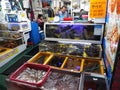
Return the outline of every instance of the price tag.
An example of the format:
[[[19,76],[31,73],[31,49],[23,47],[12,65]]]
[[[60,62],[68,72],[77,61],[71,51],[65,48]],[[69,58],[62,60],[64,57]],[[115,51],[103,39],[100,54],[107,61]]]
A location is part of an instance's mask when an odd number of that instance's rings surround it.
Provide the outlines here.
[[[94,35],[101,35],[102,33],[102,25],[96,25],[94,28]]]

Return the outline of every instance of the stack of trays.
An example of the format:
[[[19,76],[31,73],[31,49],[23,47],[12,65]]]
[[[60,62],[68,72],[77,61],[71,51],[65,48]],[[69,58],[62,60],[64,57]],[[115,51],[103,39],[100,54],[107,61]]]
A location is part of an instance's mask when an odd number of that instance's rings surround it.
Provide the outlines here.
[[[80,86],[81,86],[80,84],[81,74],[79,73],[66,71],[53,68],[50,69],[47,65],[47,68],[46,65],[42,65],[26,63],[26,64],[23,65],[10,76],[10,82],[12,83],[10,87],[7,89],[12,88],[9,90],[28,90],[26,89],[33,90],[79,90]],[[35,75],[36,77],[36,75],[39,76],[38,79],[34,78]],[[39,72],[41,73],[42,71],[42,74],[41,75],[37,75],[39,74]],[[34,73],[34,72],[38,72],[38,73]],[[37,80],[37,84],[36,82]]]
[[[103,63],[101,59],[97,60],[99,59],[82,58],[74,56],[64,55],[56,54],[45,52],[40,52],[38,53],[29,60],[28,62],[33,63],[48,65],[52,67],[52,68],[56,68],[62,70],[70,71],[75,72],[91,72],[95,73],[104,74],[104,72]]]

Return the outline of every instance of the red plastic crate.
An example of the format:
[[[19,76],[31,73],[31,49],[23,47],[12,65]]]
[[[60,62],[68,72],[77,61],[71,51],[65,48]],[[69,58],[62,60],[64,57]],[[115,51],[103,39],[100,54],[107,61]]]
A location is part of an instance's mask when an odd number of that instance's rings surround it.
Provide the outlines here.
[[[10,76],[10,80],[11,80],[25,84],[28,84],[29,86],[31,85],[34,86],[32,85],[37,86],[39,87],[42,86],[47,79],[51,69],[49,66],[40,64],[30,63],[26,63],[24,64],[19,68],[12,74]],[[17,78],[19,74],[20,76],[20,72],[21,73],[28,67],[31,69],[39,70],[43,70],[47,72],[46,73],[40,82],[34,83],[29,82],[18,79]]]

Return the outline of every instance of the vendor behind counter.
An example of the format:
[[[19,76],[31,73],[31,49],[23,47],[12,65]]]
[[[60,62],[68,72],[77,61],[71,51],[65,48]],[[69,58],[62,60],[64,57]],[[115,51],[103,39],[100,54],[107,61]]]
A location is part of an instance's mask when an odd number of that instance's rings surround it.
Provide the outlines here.
[[[88,18],[88,11],[86,11],[83,9],[81,9],[80,12],[79,19],[84,20],[82,19]]]
[[[67,11],[67,7],[65,6],[63,6],[60,10],[60,12],[59,10],[57,14],[60,18],[64,18],[69,16]]]
[[[70,15],[68,13],[67,7],[66,6],[62,6],[56,14],[54,21],[55,19],[55,21],[59,18],[58,22],[59,21],[72,21],[72,17],[70,17]]]

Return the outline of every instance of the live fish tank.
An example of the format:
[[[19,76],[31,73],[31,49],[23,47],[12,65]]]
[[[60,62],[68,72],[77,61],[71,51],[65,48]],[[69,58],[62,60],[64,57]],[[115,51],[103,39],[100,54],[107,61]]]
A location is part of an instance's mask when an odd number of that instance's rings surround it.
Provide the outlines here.
[[[99,24],[85,23],[86,24],[80,23],[45,23],[45,27],[44,25],[45,29],[44,31],[45,33],[45,40],[54,41],[67,41],[71,42],[75,41],[73,42],[77,41],[78,43],[78,41],[83,42],[98,44],[101,44],[102,42],[103,30],[104,26],[103,24]]]

